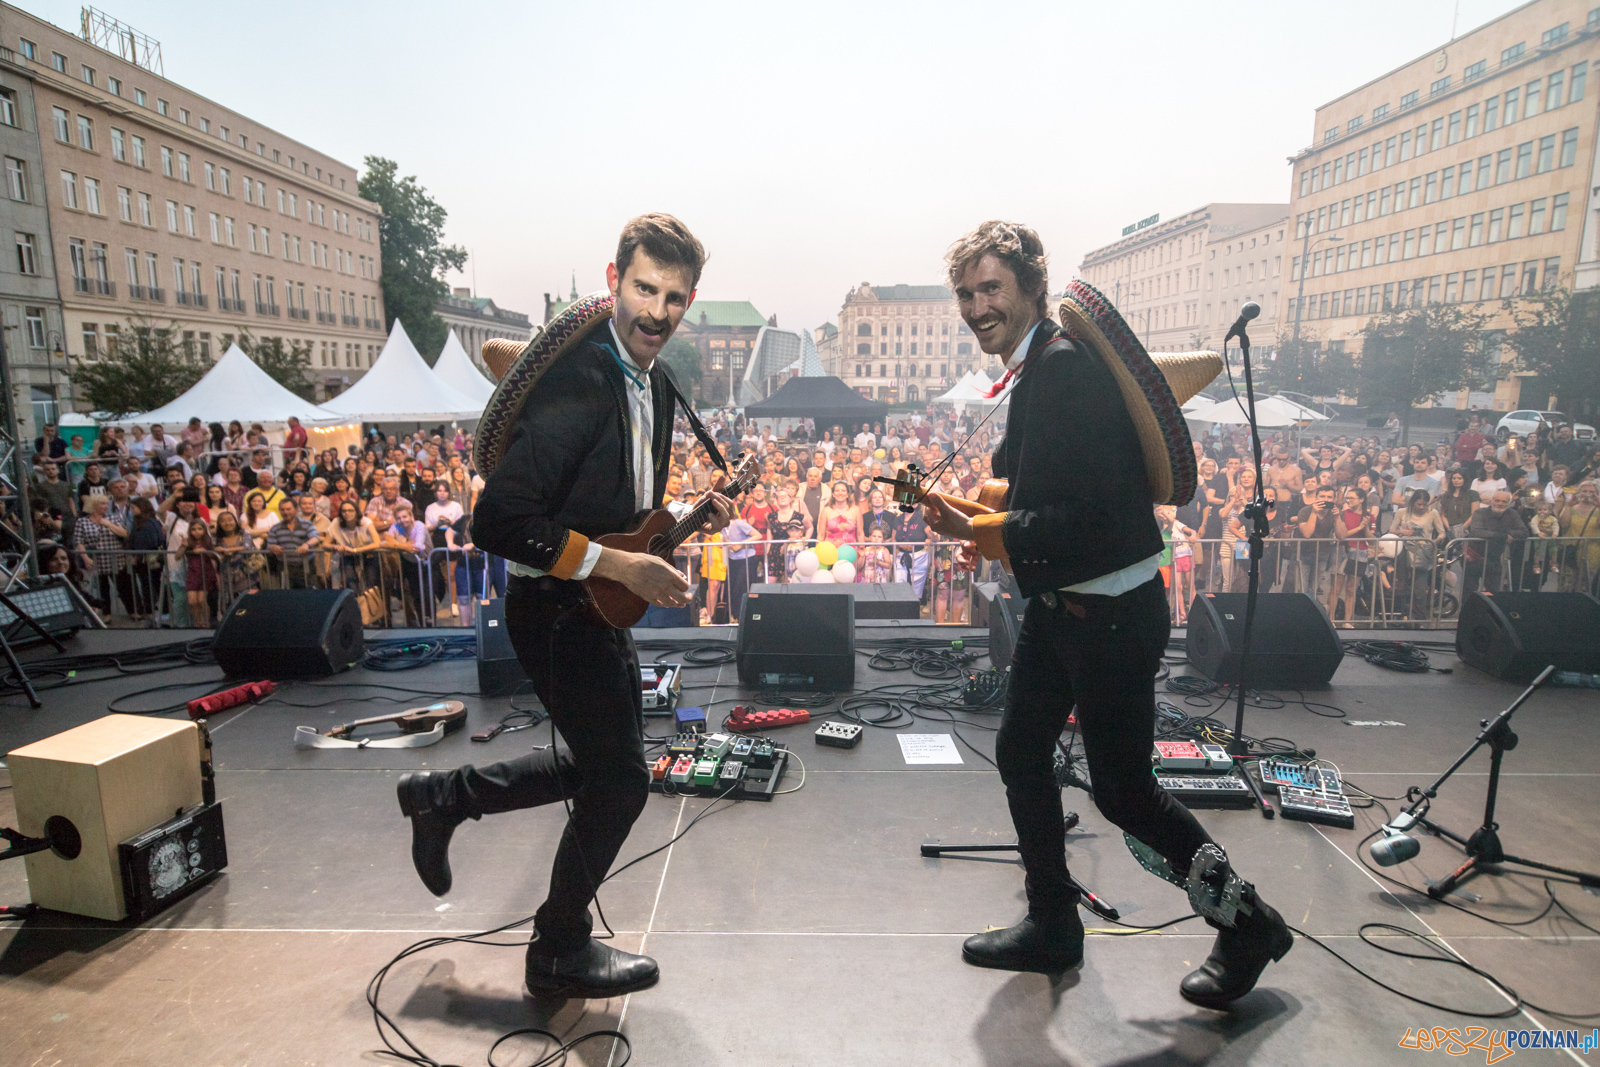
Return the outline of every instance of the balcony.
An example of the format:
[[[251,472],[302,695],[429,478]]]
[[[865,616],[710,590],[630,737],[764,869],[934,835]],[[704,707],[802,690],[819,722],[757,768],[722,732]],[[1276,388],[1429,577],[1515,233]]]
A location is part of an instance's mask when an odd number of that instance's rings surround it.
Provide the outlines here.
[[[287,310],[289,318],[304,320],[309,320],[311,314],[307,309],[290,306]]]
[[[146,287],[138,284],[130,283],[128,287],[129,298],[133,300],[145,300],[150,298],[147,295],[148,291]]]
[[[337,320],[337,316],[333,313],[319,310],[316,313],[317,322],[321,324],[336,324]]]
[[[341,315],[342,325],[352,327],[356,327],[360,326],[361,322],[360,318],[355,315]]]
[[[383,330],[382,321],[374,319],[368,318],[364,320],[364,324],[367,329],[376,330]]]
[[[208,297],[201,293],[196,293],[191,294],[191,298],[193,306],[204,309],[208,306]]]
[[[93,295],[110,296],[115,296],[115,284],[101,278],[92,278],[81,276],[74,276],[74,292]]]
[[[261,315],[277,316],[281,313],[279,307],[275,304],[264,303],[260,301],[256,301],[255,306],[256,314]]]
[[[245,302],[241,299],[231,299],[225,296],[220,296],[218,302],[218,311],[225,312],[245,313],[246,309]]]
[[[193,306],[192,294],[184,290],[177,290],[174,295],[176,304],[183,306]]]
[[[152,302],[165,303],[166,296],[164,288],[152,287],[146,287],[145,292],[147,296],[144,298]]]

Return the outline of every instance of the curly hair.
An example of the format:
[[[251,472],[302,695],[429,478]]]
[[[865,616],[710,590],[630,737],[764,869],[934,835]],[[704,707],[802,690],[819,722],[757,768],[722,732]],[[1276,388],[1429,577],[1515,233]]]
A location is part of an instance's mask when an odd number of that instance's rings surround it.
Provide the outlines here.
[[[1020,288],[1025,295],[1036,295],[1036,308],[1041,317],[1049,317],[1048,302],[1048,258],[1037,232],[1021,224],[989,219],[951,245],[946,254],[949,281],[952,288],[956,288],[960,277],[968,267],[986,255],[994,254],[1015,274]]]
[[[691,288],[697,287],[707,257],[704,247],[680,220],[666,213],[649,213],[632,218],[623,228],[614,262],[619,276],[624,276],[636,250],[642,247],[649,257],[662,266],[680,266],[688,269],[692,276]]]

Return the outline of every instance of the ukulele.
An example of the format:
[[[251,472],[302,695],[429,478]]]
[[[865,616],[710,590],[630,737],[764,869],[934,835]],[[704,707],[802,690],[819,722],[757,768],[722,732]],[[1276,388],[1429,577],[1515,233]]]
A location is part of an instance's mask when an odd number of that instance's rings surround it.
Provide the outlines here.
[[[926,474],[917,465],[913,464],[897,472],[894,478],[875,477],[874,481],[891,485],[893,498],[903,511],[908,513],[931,496],[937,497],[953,509],[969,517],[991,513],[1005,508],[1005,498],[1010,486],[1007,479],[987,479],[981,488],[977,501],[923,489],[922,484]],[[1012,572],[1008,561],[1001,563],[1008,573]]]
[[[630,531],[604,535],[597,539],[601,547],[616,550],[651,554],[671,564],[673,552],[686,540],[700,529],[712,511],[711,500],[703,500],[680,521],[664,508],[643,513]],[[618,628],[632,627],[645,615],[650,604],[620,582],[592,575],[581,582],[592,609],[605,624]],[[732,478],[716,488],[726,497],[735,498],[753,485],[761,471],[754,453],[747,453],[737,462]]]
[[[390,723],[396,723],[404,734],[424,733],[431,732],[438,723],[444,723],[445,732],[450,734],[464,725],[467,713],[462,701],[451,700],[392,714],[362,719],[336,727],[325,732],[325,736],[349,740],[352,732],[359,727]]]

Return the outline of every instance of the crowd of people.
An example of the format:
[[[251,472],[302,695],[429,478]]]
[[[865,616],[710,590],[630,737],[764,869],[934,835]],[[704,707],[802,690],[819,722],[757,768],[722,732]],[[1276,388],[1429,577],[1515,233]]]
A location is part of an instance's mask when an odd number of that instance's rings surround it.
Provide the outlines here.
[[[1473,412],[1437,443],[1385,447],[1377,437],[1318,437],[1302,448],[1289,432],[1277,432],[1264,442],[1263,473],[1269,534],[1261,569],[1262,591],[1301,591],[1319,600],[1336,623],[1350,626],[1357,618],[1422,618],[1480,588],[1596,591],[1600,572],[1600,502],[1595,441],[1577,441],[1571,423],[1495,441],[1487,417]],[[1256,478],[1246,428],[1220,428],[1195,442],[1200,482],[1195,499],[1184,507],[1157,509],[1170,552],[1168,576],[1175,621],[1181,622],[1196,591],[1243,591],[1247,582],[1248,552],[1245,506],[1254,495]]]
[[[42,571],[69,574],[97,607],[148,625],[209,626],[238,593],[261,587],[346,587],[358,592],[369,625],[471,624],[477,598],[504,595],[505,563],[472,545],[469,522],[483,482],[472,467],[472,435],[454,427],[383,438],[374,431],[346,456],[308,450],[305,430],[292,420],[281,442],[271,445],[260,425],[204,423],[196,417],[174,435],[161,426],[106,427],[91,447],[48,426],[34,444],[33,520]],[[1409,618],[1436,609],[1435,597],[1451,583],[1456,597],[1480,587],[1596,590],[1600,569],[1600,503],[1594,442],[1576,441],[1570,425],[1495,442],[1484,418],[1472,412],[1453,433],[1431,446],[1385,447],[1376,436],[1300,439],[1282,430],[1264,442],[1268,535],[1262,590],[1310,592],[1340,624],[1377,615],[1382,604]],[[734,412],[713,412],[705,423],[726,456],[753,451],[762,463],[760,479],[737,503],[739,516],[723,533],[682,545],[677,560],[696,593],[686,621],[703,625],[734,622],[752,584],[808,581],[801,555],[824,544],[850,563],[847,581],[908,583],[930,621],[972,622],[975,583],[996,574],[961,569],[956,548],[927,529],[920,508],[902,511],[883,482],[909,466],[938,471],[937,490],[974,500],[990,474],[989,458],[1004,432],[1003,415],[937,413],[931,409],[881,423],[820,427],[805,419],[781,437]],[[1190,504],[1155,509],[1169,547],[1163,571],[1178,624],[1197,592],[1244,589],[1248,556],[1244,508],[1256,490],[1247,429],[1218,426],[1194,440],[1200,487]],[[680,416],[664,499],[691,503],[713,484],[717,466]]]

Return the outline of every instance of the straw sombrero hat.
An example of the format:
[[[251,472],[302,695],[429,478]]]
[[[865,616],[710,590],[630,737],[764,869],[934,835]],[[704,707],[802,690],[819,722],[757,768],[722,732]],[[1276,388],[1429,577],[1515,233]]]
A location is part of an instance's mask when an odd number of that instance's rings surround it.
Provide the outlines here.
[[[579,340],[594,326],[610,318],[613,310],[613,299],[609,292],[599,292],[581,298],[571,304],[537,332],[526,344],[500,339],[490,340],[482,346],[483,358],[499,382],[483,412],[475,438],[474,463],[480,475],[487,477],[499,463],[524,404],[534,387],[553,363],[576,347]]]
[[[1063,330],[1090,346],[1112,370],[1140,439],[1155,504],[1186,505],[1196,490],[1196,460],[1181,404],[1196,395],[1224,369],[1220,355],[1210,351],[1149,355],[1110,301],[1091,285],[1076,280],[1069,284],[1058,309]]]

